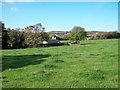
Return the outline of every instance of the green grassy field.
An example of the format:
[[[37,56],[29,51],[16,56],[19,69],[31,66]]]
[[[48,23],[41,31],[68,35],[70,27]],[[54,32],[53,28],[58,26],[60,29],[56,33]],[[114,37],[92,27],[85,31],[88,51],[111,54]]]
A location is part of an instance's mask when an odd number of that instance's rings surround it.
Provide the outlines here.
[[[2,51],[3,59],[3,69],[4,71],[2,72],[3,78],[3,88],[109,88],[114,88],[118,87],[118,40],[116,39],[113,39],[109,40],[94,40],[82,41],[80,45],[65,46],[61,46],[37,48],[17,49],[11,50],[4,50]]]

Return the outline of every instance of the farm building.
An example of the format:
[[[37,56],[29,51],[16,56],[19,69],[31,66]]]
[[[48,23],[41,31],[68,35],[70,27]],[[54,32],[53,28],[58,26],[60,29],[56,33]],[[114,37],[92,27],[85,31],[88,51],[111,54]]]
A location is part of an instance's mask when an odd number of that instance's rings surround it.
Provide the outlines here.
[[[53,38],[46,41],[43,41],[43,44],[47,44],[45,45],[50,44],[56,44],[61,42],[55,38],[57,37],[51,37]]]

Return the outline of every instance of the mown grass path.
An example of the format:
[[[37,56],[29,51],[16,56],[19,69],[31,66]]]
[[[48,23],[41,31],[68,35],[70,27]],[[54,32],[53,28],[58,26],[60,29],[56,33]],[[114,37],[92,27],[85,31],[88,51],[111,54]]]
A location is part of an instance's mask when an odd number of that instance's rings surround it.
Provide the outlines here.
[[[3,59],[3,73],[2,71],[3,77],[3,88],[109,88],[114,88],[118,87],[118,40],[116,39],[112,39],[110,40],[95,40],[83,41],[82,40],[81,45],[63,46],[54,47],[34,48],[20,49],[8,50],[4,50],[2,51]]]

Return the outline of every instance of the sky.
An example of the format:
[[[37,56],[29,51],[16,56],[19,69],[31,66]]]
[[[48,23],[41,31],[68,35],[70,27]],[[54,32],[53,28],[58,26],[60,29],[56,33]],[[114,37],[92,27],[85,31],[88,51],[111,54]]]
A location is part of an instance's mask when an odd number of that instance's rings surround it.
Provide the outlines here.
[[[0,7],[2,7],[2,15],[0,19],[4,24],[5,22],[5,27],[18,28],[23,28],[30,25],[34,25],[38,23],[41,23],[46,29],[46,31],[50,31],[57,30],[67,31],[71,30],[74,26],[80,26],[84,28],[85,28],[86,31],[114,31],[118,30],[118,2],[28,2],[30,1],[26,2],[14,2],[14,0],[10,1],[12,2],[3,2],[1,6],[0,4]]]

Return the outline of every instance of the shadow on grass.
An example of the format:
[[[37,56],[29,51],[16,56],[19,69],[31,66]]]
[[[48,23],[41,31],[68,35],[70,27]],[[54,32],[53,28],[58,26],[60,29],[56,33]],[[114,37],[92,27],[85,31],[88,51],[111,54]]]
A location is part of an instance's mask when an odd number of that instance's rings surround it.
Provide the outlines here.
[[[2,71],[7,70],[5,69],[19,68],[30,65],[35,65],[43,63],[45,61],[47,61],[43,58],[47,58],[52,55],[47,54],[47,55],[38,54],[40,55],[24,55],[10,56],[3,56],[2,59]]]
[[[82,43],[79,45],[90,45],[95,44],[97,43]]]

